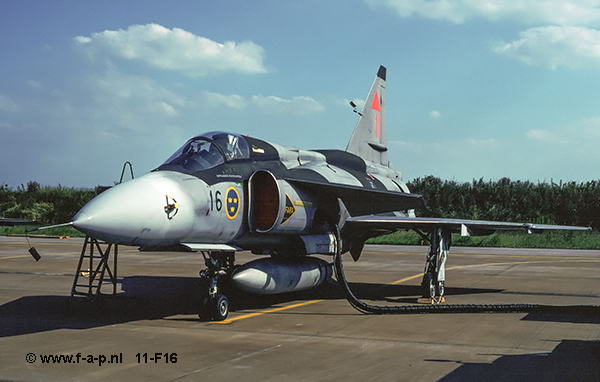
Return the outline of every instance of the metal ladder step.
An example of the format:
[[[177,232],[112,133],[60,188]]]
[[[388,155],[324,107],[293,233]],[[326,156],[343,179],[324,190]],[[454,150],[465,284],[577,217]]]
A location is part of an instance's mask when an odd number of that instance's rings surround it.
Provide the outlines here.
[[[102,286],[104,281],[110,281],[113,286],[113,295],[116,295],[117,277],[116,271],[117,269],[117,261],[118,245],[108,244],[105,250],[103,251],[98,240],[87,235],[83,246],[72,286],[70,298],[74,296],[86,296],[94,301],[100,296]],[[109,260],[110,256],[112,248],[114,248],[113,262],[114,260],[113,268],[114,272],[110,269]],[[79,283],[79,277],[89,277],[92,279],[84,284]],[[83,268],[85,259],[89,259],[87,269]],[[85,289],[85,292],[77,289]],[[95,249],[98,253],[93,253]]]

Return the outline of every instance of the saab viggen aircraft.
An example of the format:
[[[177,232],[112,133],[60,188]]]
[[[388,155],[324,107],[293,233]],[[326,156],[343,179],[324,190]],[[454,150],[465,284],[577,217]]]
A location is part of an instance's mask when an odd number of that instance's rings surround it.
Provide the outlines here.
[[[410,193],[399,172],[392,169],[387,158],[385,81],[387,68],[380,66],[346,150],[302,150],[232,133],[213,131],[192,138],[154,171],[101,193],[80,210],[69,224],[90,237],[116,244],[138,246],[143,250],[182,250],[201,251],[207,267],[199,274],[208,281],[208,287],[199,314],[202,319],[225,320],[229,311],[229,302],[222,289],[222,283],[229,279],[236,287],[249,292],[269,294],[303,290],[314,287],[333,275],[332,265],[311,254],[333,255],[336,277],[352,305],[363,311],[385,313],[390,310],[378,310],[357,300],[348,288],[341,264],[341,255],[348,252],[358,261],[366,239],[404,229],[413,229],[428,237],[430,244],[423,281],[424,295],[438,299],[444,295],[445,268],[452,232],[467,235],[489,234],[499,229],[524,229],[534,232],[550,229],[585,230],[589,228],[517,223],[416,217],[414,210],[425,206],[422,196]],[[248,250],[263,257],[240,266],[235,266],[235,251]]]

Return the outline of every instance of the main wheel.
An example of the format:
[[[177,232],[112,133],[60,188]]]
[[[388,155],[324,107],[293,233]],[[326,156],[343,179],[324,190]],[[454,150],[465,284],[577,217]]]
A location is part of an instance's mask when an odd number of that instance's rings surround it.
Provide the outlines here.
[[[439,281],[438,283],[437,290],[437,294],[439,297],[443,297],[445,293],[445,286],[444,281]]]
[[[433,274],[431,273],[426,273],[423,278],[421,286],[422,290],[423,297],[427,298],[434,299],[436,295],[436,287],[434,281]]]
[[[229,309],[229,302],[226,296],[221,294],[217,294],[213,301],[212,311],[213,315],[213,319],[217,321],[222,321],[226,319],[228,315]]]

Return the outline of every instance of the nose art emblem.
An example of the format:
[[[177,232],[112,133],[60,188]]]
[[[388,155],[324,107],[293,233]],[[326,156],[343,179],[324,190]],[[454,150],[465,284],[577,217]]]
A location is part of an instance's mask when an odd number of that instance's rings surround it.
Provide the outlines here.
[[[179,210],[179,205],[174,198],[170,197],[166,194],[166,205],[164,208],[164,210],[167,216],[168,220],[172,220],[174,216],[176,216]],[[172,203],[169,202],[172,201]]]

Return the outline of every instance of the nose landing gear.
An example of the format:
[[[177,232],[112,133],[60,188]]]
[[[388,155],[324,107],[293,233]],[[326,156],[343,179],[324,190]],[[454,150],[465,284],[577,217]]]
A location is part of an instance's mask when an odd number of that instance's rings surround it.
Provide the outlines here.
[[[199,272],[201,279],[208,282],[207,295],[201,299],[198,314],[199,318],[203,321],[208,321],[213,320],[218,321],[222,321],[226,319],[228,315],[230,306],[228,298],[224,294],[220,293],[223,281],[229,279],[234,268],[235,252],[216,251],[202,252],[202,253],[207,268]]]

